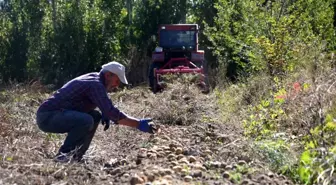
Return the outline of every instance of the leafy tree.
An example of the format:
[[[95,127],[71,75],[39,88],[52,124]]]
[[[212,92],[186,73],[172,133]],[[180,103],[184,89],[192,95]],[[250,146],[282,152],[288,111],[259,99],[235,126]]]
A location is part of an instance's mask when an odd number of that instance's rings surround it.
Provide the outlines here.
[[[20,1],[4,1],[2,5],[2,12],[6,16],[2,20],[7,20],[8,22],[4,22],[4,30],[8,31],[4,35],[8,34],[6,39],[4,37],[5,43],[3,43],[7,45],[6,51],[2,51],[4,55],[2,61],[2,77],[4,81],[8,81],[11,79],[16,79],[20,81],[24,80],[26,66],[25,63],[27,59],[27,55],[26,55],[28,48],[27,33],[28,35],[28,24],[27,19],[25,15],[25,11],[24,7],[26,2]],[[8,17],[6,18],[7,13]]]
[[[134,29],[134,36],[136,37],[135,44],[141,46],[144,44],[147,44],[152,35],[156,35],[159,24],[176,24],[185,22],[186,13],[187,9],[187,0],[143,0],[141,1],[137,1],[135,6]]]
[[[205,34],[204,30],[205,30],[206,26],[210,27],[214,26],[215,22],[215,18],[217,15],[217,10],[215,6],[218,2],[218,0],[199,0],[195,1],[191,1],[189,2],[188,11],[188,18],[187,22],[192,23],[197,23],[199,26],[199,43],[200,49],[206,50],[205,51],[205,56],[207,60],[208,66],[212,67],[213,68],[217,68],[218,66],[216,56],[213,55],[213,45]]]
[[[300,64],[297,55],[302,47],[305,47],[315,40],[324,40],[328,50],[335,50],[335,0],[316,1],[290,0],[275,1],[271,0],[218,0],[214,1],[204,0],[189,1],[185,0],[153,0],[129,1],[75,0],[70,1],[4,0],[0,2],[0,69],[1,73],[0,78],[5,81],[16,80],[20,81],[39,78],[48,83],[61,84],[73,77],[88,71],[99,70],[102,63],[113,60],[118,60],[132,66],[131,70],[137,70],[140,63],[129,64],[126,59],[131,59],[129,53],[135,49],[140,57],[133,60],[140,60],[150,55],[155,46],[150,37],[157,34],[158,25],[163,24],[190,23],[199,23],[201,31],[199,43],[208,54],[212,51],[220,63],[212,63],[214,68],[219,65],[230,66],[228,75],[235,77],[238,73],[247,75],[264,71],[272,75],[284,74]]]
[[[44,20],[44,32],[43,37],[45,48],[40,52],[43,58],[40,62],[41,70],[44,73],[45,81],[50,82],[55,78],[59,81],[55,83],[61,84],[68,80],[85,72],[100,69],[100,65],[111,60],[118,59],[121,55],[120,50],[120,43],[118,38],[122,32],[119,28],[121,20],[119,13],[122,12],[123,5],[121,1],[117,2],[100,1],[84,1],[62,2],[58,2],[56,10],[49,6],[47,15]],[[54,70],[49,71],[51,65]]]
[[[261,2],[256,0],[242,1],[228,1],[220,0],[215,6],[218,11],[214,26],[207,27],[207,36],[214,46],[214,52],[221,60],[226,65],[231,64],[235,64],[234,68],[228,71],[234,76],[238,74],[251,74],[265,71],[272,75],[284,74],[293,69],[298,62],[295,54],[296,49],[316,39],[325,40],[329,43],[331,49],[334,45],[334,37],[330,36],[336,31],[332,28],[333,18],[332,1],[270,1]]]

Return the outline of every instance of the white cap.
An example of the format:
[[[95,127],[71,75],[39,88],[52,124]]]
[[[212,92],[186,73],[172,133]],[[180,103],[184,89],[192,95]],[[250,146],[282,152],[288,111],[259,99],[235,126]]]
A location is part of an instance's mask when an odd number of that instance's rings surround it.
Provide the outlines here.
[[[117,62],[113,61],[103,65],[102,68],[104,70],[106,70],[112,73],[117,75],[122,83],[127,84],[128,84],[125,74],[125,67],[121,64]]]

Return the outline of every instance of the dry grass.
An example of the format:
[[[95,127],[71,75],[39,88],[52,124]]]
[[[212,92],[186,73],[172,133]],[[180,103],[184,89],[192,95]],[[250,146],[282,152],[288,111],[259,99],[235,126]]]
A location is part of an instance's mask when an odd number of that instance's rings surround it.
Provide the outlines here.
[[[150,148],[155,144],[169,144],[170,140],[163,139],[161,143],[154,142],[153,138],[147,134],[141,133],[135,129],[119,126],[113,126],[105,133],[100,126],[86,157],[89,163],[83,164],[55,164],[52,159],[63,142],[65,135],[42,133],[35,124],[35,113],[40,103],[53,92],[37,84],[28,86],[11,86],[0,92],[0,184],[112,184],[125,172],[134,173],[145,170],[142,166],[132,167],[140,148]],[[256,166],[263,164],[263,168],[267,168],[267,160],[261,160],[261,154],[254,153],[252,142],[242,136],[242,121],[250,115],[249,108],[254,106],[264,99],[272,98],[269,91],[274,91],[278,88],[268,76],[255,77],[245,84],[230,84],[224,89],[217,89],[208,94],[202,94],[195,84],[195,78],[186,76],[182,78],[166,78],[167,86],[164,92],[155,94],[151,93],[147,86],[139,86],[128,90],[124,89],[111,94],[111,99],[116,106],[129,115],[140,118],[145,117],[150,117],[166,131],[158,139],[162,139],[168,136],[185,147],[196,151],[210,149],[217,152],[213,159],[233,162],[242,159]],[[311,76],[292,77],[291,80],[285,81],[281,85],[289,91],[293,82],[297,81],[310,84],[309,88],[287,100],[282,106],[286,112],[287,118],[282,120],[278,132],[285,132],[288,143],[296,143],[298,138],[291,140],[291,135],[306,135],[310,129],[321,123],[321,119],[330,108],[334,106],[336,72],[331,71],[327,72],[321,72],[312,80]],[[125,159],[132,165],[121,167],[123,172],[115,175],[113,163]],[[162,163],[162,168],[168,165]],[[161,164],[159,160],[155,165]],[[295,148],[299,150],[303,148]]]
[[[113,173],[109,167],[113,162],[122,159],[133,161],[138,149],[142,147],[147,147],[151,145],[149,135],[140,132],[134,129],[120,126],[113,126],[105,133],[100,126],[86,157],[90,161],[86,164],[60,164],[54,163],[52,159],[57,152],[65,137],[65,134],[54,134],[41,132],[35,123],[35,114],[39,104],[49,96],[51,92],[41,88],[40,86],[11,86],[0,92],[0,97],[1,101],[0,106],[0,141],[1,145],[0,154],[0,184],[111,184],[115,179]],[[116,106],[128,114],[135,117],[152,117],[157,124],[176,124],[183,125],[198,124],[208,117],[213,117],[212,123],[216,118],[216,111],[210,111],[215,102],[212,95],[208,95],[198,94],[199,90],[195,87],[191,86],[184,86],[180,88],[182,84],[178,83],[167,89],[164,93],[160,93],[156,95],[152,94],[146,87],[139,87],[129,90],[123,90],[116,93],[112,94],[111,98]]]
[[[185,77],[187,78],[179,78],[169,79],[168,84],[163,93],[159,93],[155,94],[151,93],[147,86],[141,86],[129,91],[125,90],[111,96],[121,104],[118,104],[121,108],[132,115],[146,117],[150,117],[162,124],[175,125],[185,125],[198,124],[205,119],[212,120],[216,120],[218,117],[218,108],[216,105],[216,100],[214,94],[202,94],[200,88],[192,82],[194,78]]]
[[[335,146],[335,134],[326,131],[322,131],[321,128],[325,128],[327,115],[331,116],[335,121],[336,113],[335,103],[336,97],[336,70],[331,66],[335,63],[333,58],[328,58],[317,52],[316,57],[312,57],[312,53],[309,53],[302,57],[301,65],[297,71],[278,78],[276,81],[274,77],[259,75],[255,77],[249,78],[247,82],[234,84],[228,84],[226,88],[216,90],[216,94],[219,101],[222,119],[227,123],[231,123],[234,125],[242,125],[244,120],[248,120],[250,124],[256,124],[260,128],[247,135],[250,137],[254,152],[250,154],[251,158],[258,159],[266,166],[274,170],[281,170],[299,182],[297,167],[301,164],[300,159],[302,152],[309,146],[305,145],[311,141],[316,144],[315,148],[311,148],[312,151],[318,151],[323,154],[313,156],[311,160],[314,160],[311,165],[306,167],[314,175],[313,179],[319,177],[319,183],[323,182],[327,182],[331,183],[330,177],[334,177],[333,170],[335,166],[329,164],[334,159],[331,151]],[[282,103],[278,103],[275,97],[280,90],[285,92]],[[266,130],[261,126],[266,124],[271,125],[271,132],[263,133]],[[312,129],[320,128],[319,134],[312,134]],[[316,165],[325,170],[322,174],[312,164]],[[300,84],[300,90],[296,91],[294,85]],[[266,106],[262,106],[262,101],[270,103]],[[329,161],[327,166],[325,161]],[[322,167],[324,164],[328,168]],[[279,110],[284,111],[281,114]]]

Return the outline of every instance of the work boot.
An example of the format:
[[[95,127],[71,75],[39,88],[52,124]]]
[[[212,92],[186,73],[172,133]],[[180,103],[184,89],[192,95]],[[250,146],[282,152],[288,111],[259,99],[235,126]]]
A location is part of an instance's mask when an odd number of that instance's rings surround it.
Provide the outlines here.
[[[82,156],[77,156],[75,153],[74,155],[69,153],[58,153],[54,159],[54,162],[61,163],[81,163],[86,162],[84,161]]]
[[[54,162],[61,163],[69,163],[71,160],[72,156],[66,153],[58,153],[54,159]]]

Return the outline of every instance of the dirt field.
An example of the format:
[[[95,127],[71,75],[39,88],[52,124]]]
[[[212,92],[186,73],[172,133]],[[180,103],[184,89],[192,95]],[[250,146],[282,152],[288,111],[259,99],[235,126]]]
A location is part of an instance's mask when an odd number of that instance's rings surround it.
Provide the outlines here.
[[[77,163],[61,164],[55,163],[52,159],[61,145],[65,135],[47,134],[39,130],[35,123],[35,113],[38,106],[51,93],[40,88],[13,87],[4,91],[0,92],[0,158],[0,184],[56,184],[60,185],[73,184],[201,184],[294,184],[284,176],[276,174],[269,170],[261,158],[254,150],[249,140],[243,137],[241,125],[222,122],[217,103],[215,93],[205,94],[200,93],[198,89],[192,86],[178,84],[155,96],[145,87],[140,87],[111,94],[111,98],[116,106],[128,114],[135,117],[151,117],[160,128],[161,132],[154,135],[142,133],[134,129],[115,125],[107,131],[103,131],[103,126],[99,127],[91,146],[85,157],[86,163]]]

